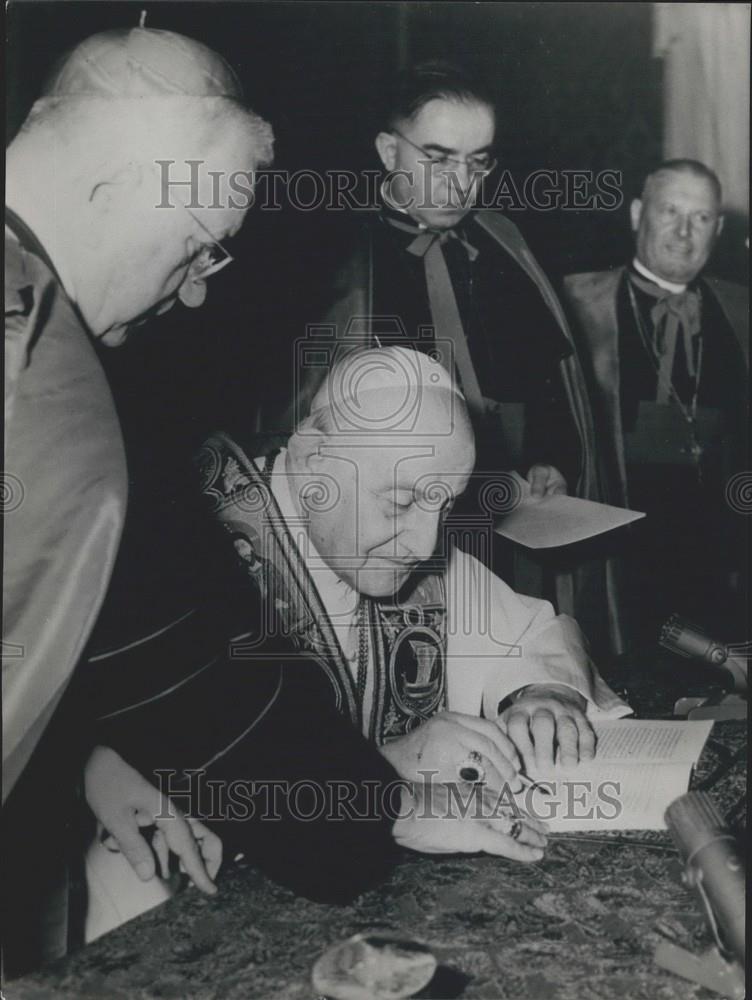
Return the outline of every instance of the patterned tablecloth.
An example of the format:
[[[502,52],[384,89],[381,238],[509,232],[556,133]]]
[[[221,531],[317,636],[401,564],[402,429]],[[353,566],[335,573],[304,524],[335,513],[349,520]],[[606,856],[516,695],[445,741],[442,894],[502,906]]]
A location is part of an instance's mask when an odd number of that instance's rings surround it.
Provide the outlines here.
[[[6,996],[14,1000],[174,998],[178,1000],[311,1000],[310,971],[324,948],[363,929],[388,929],[429,944],[440,962],[439,973],[421,997],[496,1000],[685,1000],[710,998],[713,994],[654,966],[653,949],[663,937],[697,953],[710,944],[710,936],[696,896],[682,884],[680,863],[667,833],[630,834],[584,834],[574,838],[553,837],[543,862],[529,867],[489,857],[424,857],[408,854],[385,884],[346,907],[326,906],[299,899],[242,863],[229,868],[220,879],[221,894],[211,900],[190,889],[59,963],[7,986]],[[715,724],[695,777],[694,787],[711,786],[716,803],[737,829],[744,819],[746,725],[738,721]],[[675,659],[649,675],[637,671],[624,681],[623,668],[609,679],[628,693],[643,718],[669,715],[667,672],[681,666]]]

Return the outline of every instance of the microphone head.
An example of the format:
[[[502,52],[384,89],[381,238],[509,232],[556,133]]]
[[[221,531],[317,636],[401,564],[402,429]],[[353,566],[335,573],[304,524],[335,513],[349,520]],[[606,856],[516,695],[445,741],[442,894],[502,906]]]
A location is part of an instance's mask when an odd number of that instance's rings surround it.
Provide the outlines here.
[[[684,864],[687,882],[697,890],[703,901],[708,922],[722,955],[733,955],[743,968],[745,961],[745,937],[746,883],[744,857],[710,797],[705,792],[690,792],[676,799],[665,812],[666,823],[676,844]]]
[[[688,792],[675,800],[666,808],[665,821],[683,861],[688,862],[703,848],[720,837],[731,837],[719,812],[712,799],[705,792]]]
[[[724,645],[711,639],[702,629],[684,620],[677,614],[672,614],[660,629],[659,644],[663,647],[682,656],[704,660],[712,665],[719,666],[724,664],[728,656],[728,651]]]

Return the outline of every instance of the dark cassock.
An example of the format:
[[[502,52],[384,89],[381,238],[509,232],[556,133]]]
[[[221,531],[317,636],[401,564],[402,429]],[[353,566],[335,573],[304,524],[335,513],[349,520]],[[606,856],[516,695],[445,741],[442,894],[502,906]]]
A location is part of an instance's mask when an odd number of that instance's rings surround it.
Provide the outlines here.
[[[378,791],[391,788],[397,772],[334,709],[319,667],[292,653],[281,637],[260,656],[235,656],[232,640],[254,629],[258,617],[257,600],[205,512],[191,464],[191,442],[205,432],[202,385],[206,371],[186,373],[200,353],[189,350],[184,330],[176,329],[175,340],[142,337],[116,351],[101,351],[121,424],[128,465],[128,506],[121,543],[96,623],[51,721],[5,806],[4,890],[13,905],[4,919],[5,973],[16,976],[83,943],[91,888],[84,869],[84,851],[96,833],[94,819],[85,802],[81,780],[84,761],[94,745],[109,746],[154,785],[172,793],[181,811],[204,820],[222,839],[226,864],[238,853],[279,882],[310,898],[339,902],[358,894],[388,871],[394,852],[391,831],[400,799]],[[352,790],[344,821],[331,822],[314,788]],[[68,484],[77,503],[87,485],[72,462]],[[81,448],[96,457],[99,438],[78,435]],[[83,530],[95,531],[97,519],[82,505]],[[69,406],[64,397],[60,401],[80,425],[89,413]],[[22,510],[44,522],[44,509],[34,502]],[[76,567],[71,550],[79,535],[58,545]],[[47,449],[59,444],[68,423],[61,422]],[[42,342],[33,353],[35,367],[45,356]],[[283,791],[301,782],[292,803]],[[168,369],[177,395],[169,400]],[[61,477],[61,464],[49,459],[55,476]],[[99,480],[110,469],[100,461]],[[16,396],[16,414],[24,398]]]
[[[610,501],[646,512],[647,518],[631,527],[622,554],[628,575],[626,594],[637,636],[654,639],[661,621],[674,610],[710,627],[729,629],[743,626],[745,521],[728,501],[726,488],[732,474],[748,467],[747,367],[744,344],[748,343],[748,312],[743,288],[713,279],[695,278],[682,293],[661,287],[633,266],[612,271],[571,276],[565,280],[565,295],[573,310],[573,324],[592,389],[599,454]]]
[[[222,838],[226,861],[239,852],[276,880],[311,898],[335,901],[351,898],[384,874],[392,855],[393,803],[373,792],[397,779],[395,771],[333,709],[319,668],[294,653],[282,635],[247,656],[243,637],[262,630],[257,598],[238,566],[235,552],[206,512],[190,455],[197,435],[216,408],[211,398],[198,405],[206,367],[194,370],[184,343],[182,406],[166,413],[158,385],[143,393],[134,390],[135,371],[118,371],[126,356],[111,360],[110,373],[121,414],[131,473],[131,497],[121,550],[106,601],[77,679],[78,696],[95,722],[96,741],[110,747],[159,787],[174,792],[177,806],[207,823]],[[320,794],[307,785],[328,791],[339,786],[352,788],[352,812],[367,819],[329,822],[330,808],[318,809]],[[137,365],[147,343],[132,345],[132,363]],[[283,790],[302,783],[292,800]],[[297,819],[298,812],[311,815],[310,820]],[[374,862],[363,866],[365,854]]]
[[[532,464],[552,464],[565,476],[570,494],[598,500],[601,495],[594,455],[592,420],[584,380],[566,318],[552,288],[516,226],[501,214],[485,210],[471,212],[452,230],[433,230],[417,226],[408,215],[386,205],[364,214],[345,253],[320,323],[297,345],[295,402],[277,424],[289,430],[307,414],[310,402],[336,352],[355,346],[402,345],[433,354],[457,374],[474,424],[477,454],[476,475],[453,515],[458,524],[481,524],[472,536],[476,554],[518,591],[552,599],[560,612],[573,614],[599,648],[621,649],[616,582],[606,562],[583,550],[545,557],[506,543],[492,532],[493,518],[505,508],[495,509],[484,486],[500,473],[515,469],[525,474]],[[469,535],[458,528],[458,539]],[[509,498],[503,487],[497,495]]]

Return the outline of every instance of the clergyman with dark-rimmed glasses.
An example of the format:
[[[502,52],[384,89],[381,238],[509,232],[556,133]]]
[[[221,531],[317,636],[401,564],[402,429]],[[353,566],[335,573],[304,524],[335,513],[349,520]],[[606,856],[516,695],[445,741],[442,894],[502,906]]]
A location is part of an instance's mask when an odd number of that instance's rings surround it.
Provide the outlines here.
[[[498,163],[496,110],[492,92],[468,71],[435,61],[415,66],[399,76],[373,141],[384,171],[378,204],[372,213],[357,212],[355,240],[343,253],[320,329],[334,330],[333,349],[356,342],[382,346],[396,343],[433,353],[455,371],[474,422],[478,456],[475,481],[480,488],[488,475],[515,469],[526,478],[535,496],[564,493],[597,499],[592,420],[583,378],[560,302],[516,225],[500,212],[481,207]],[[560,610],[578,613],[605,646],[619,645],[603,603],[589,616],[574,602],[570,574],[545,581],[541,567],[525,566],[525,585],[521,585],[522,555],[502,549],[497,537],[490,538],[491,564],[509,582],[533,593],[560,597]],[[294,401],[286,416],[301,419],[326,370],[319,362],[320,349],[312,353],[298,345]],[[586,608],[596,608],[591,595],[606,593],[602,564],[591,578]],[[476,504],[481,489],[468,491]],[[501,143],[509,144],[509,134],[500,135]]]

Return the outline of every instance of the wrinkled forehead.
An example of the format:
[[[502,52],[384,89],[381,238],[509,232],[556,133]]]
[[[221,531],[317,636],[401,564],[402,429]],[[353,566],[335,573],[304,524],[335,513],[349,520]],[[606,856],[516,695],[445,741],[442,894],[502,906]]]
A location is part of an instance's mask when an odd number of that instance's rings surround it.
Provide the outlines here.
[[[713,184],[705,177],[682,171],[668,170],[659,172],[649,179],[644,192],[644,200],[650,203],[679,202],[716,213],[720,212],[720,204]]]
[[[464,419],[456,424],[447,435],[419,433],[409,434],[375,433],[356,441],[345,441],[340,437],[331,440],[329,452],[341,461],[349,462],[357,472],[357,478],[367,493],[378,495],[391,489],[414,490],[418,493],[432,483],[442,482],[448,486],[450,492],[457,494],[463,491],[474,464],[474,445],[469,423]]]

